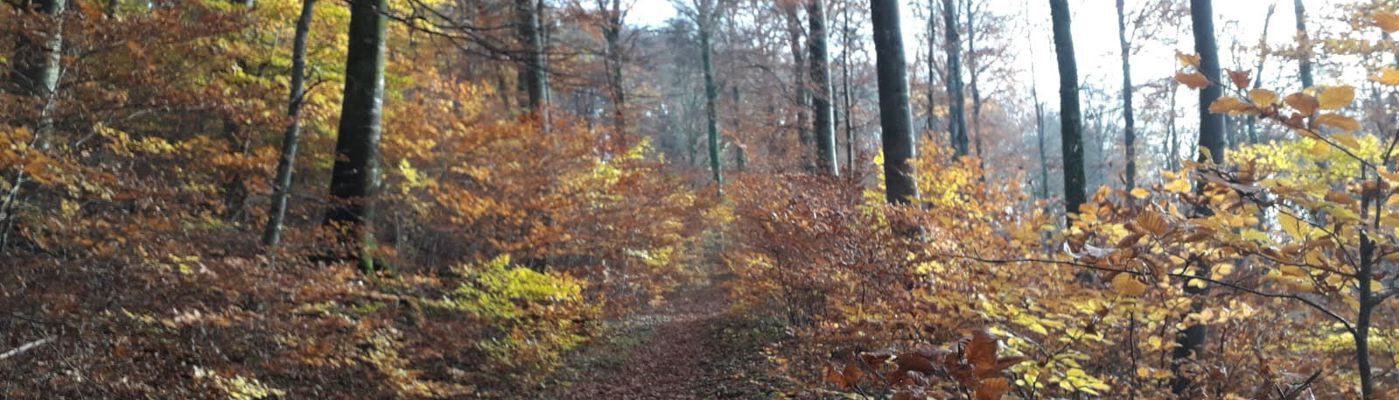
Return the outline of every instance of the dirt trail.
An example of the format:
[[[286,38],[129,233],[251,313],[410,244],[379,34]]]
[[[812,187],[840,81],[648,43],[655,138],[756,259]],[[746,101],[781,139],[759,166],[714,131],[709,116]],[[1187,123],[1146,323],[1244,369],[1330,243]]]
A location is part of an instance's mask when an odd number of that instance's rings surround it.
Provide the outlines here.
[[[768,388],[772,386],[762,374],[763,361],[760,350],[765,342],[774,339],[776,335],[751,321],[728,313],[728,293],[720,284],[681,290],[666,305],[650,313],[635,315],[622,322],[617,334],[637,338],[635,342],[616,347],[614,355],[619,362],[592,367],[582,372],[577,382],[558,397],[571,400],[600,399],[764,399],[774,397]]]

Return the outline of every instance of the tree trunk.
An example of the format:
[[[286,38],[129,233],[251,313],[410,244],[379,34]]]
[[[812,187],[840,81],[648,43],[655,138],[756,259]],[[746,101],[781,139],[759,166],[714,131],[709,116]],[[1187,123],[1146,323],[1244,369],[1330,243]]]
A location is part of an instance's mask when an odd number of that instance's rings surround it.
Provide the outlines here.
[[[1177,104],[1177,94],[1179,87],[1179,83],[1172,79],[1168,82],[1169,92],[1169,111],[1167,129],[1168,127],[1168,137],[1169,157],[1168,166],[1171,171],[1180,171],[1180,152],[1179,139],[1176,128]]]
[[[1307,32],[1306,25],[1305,8],[1302,0],[1294,0],[1294,6],[1297,35],[1297,40],[1299,48],[1299,74],[1303,90],[1314,86],[1311,57],[1312,50],[1309,36]]]
[[[622,67],[624,60],[621,39],[621,34],[623,27],[623,12],[620,0],[611,0],[610,8],[605,2],[608,0],[599,0],[599,6],[606,14],[602,31],[604,36],[606,46],[605,55],[609,96],[613,106],[612,110],[615,133],[618,142],[624,146],[628,145],[626,138],[627,122],[625,113],[626,105],[625,91],[623,83]]]
[[[374,269],[372,246],[373,197],[379,187],[379,147],[383,109],[387,0],[350,0],[350,17],[344,93],[336,149],[336,157],[332,172],[331,192],[332,202],[325,217],[325,224],[346,234],[339,238],[358,251],[359,264],[366,272]]]
[[[56,102],[54,98],[57,90],[61,72],[61,55],[63,44],[62,14],[66,8],[66,0],[39,0],[20,2],[27,12],[40,12],[46,20],[45,32],[40,35],[36,42],[23,37],[16,43],[12,64],[14,68],[9,79],[19,88],[20,94],[37,98],[40,102],[40,113],[33,125],[36,136],[35,146],[41,150],[48,149],[48,133],[52,130],[54,109]]]
[[[844,16],[843,21],[842,38],[843,44],[841,53],[842,57],[842,85],[844,124],[847,152],[847,164],[848,174],[852,179],[856,177],[855,155],[856,149],[856,141],[853,130],[853,108],[850,79],[850,62],[849,55],[853,44],[851,40],[852,32],[850,26],[850,11],[851,5],[847,4],[842,9]]]
[[[301,12],[297,22],[293,45],[288,114],[291,120],[284,134],[278,166],[273,187],[272,206],[262,240],[266,246],[275,246],[280,242],[291,185],[301,129],[300,117],[305,95],[304,90],[307,45],[310,27],[314,13],[314,0],[304,0]]]
[[[540,0],[516,0],[516,13],[519,20],[519,29],[520,41],[525,47],[524,55],[519,73],[519,78],[526,90],[528,110],[536,117],[543,117],[547,90],[544,66],[545,49],[540,20]]]
[[[806,78],[809,67],[806,63],[806,56],[802,44],[803,31],[796,2],[787,2],[782,4],[786,20],[789,45],[793,59],[793,84],[796,103],[796,128],[800,147],[799,158],[802,168],[808,171],[816,171],[816,163],[809,150],[813,142],[812,134],[808,122],[808,113],[811,97]]]
[[[712,64],[712,50],[711,39],[714,8],[715,6],[713,0],[696,0],[697,6],[697,23],[699,31],[706,100],[706,110],[709,160],[713,179],[722,197],[723,177],[721,167],[720,144],[717,120],[717,104],[718,89],[715,83]]]
[[[1081,205],[1086,202],[1085,185],[1085,175],[1083,157],[1082,122],[1079,100],[1077,70],[1070,24],[1070,11],[1066,0],[1050,0],[1053,33],[1060,79],[1060,95],[1061,141],[1064,169],[1065,210],[1067,214],[1077,214]]]
[[[980,128],[982,104],[982,99],[978,84],[978,61],[975,44],[976,26],[974,21],[975,15],[972,0],[967,0],[964,9],[967,21],[967,67],[970,80],[969,84],[972,98],[972,115],[970,129],[966,135],[970,137],[974,136],[975,153],[981,166],[985,167],[982,150],[983,138]]]
[[[1269,5],[1264,21],[1263,28],[1259,44],[1259,57],[1255,67],[1252,83],[1252,89],[1260,89],[1266,60],[1269,53],[1267,41],[1267,33],[1270,25],[1271,19],[1276,9],[1276,2]],[[1259,144],[1260,140],[1257,130],[1257,116],[1249,115],[1246,120],[1248,139],[1250,144]]]
[[[944,48],[947,59],[947,65],[945,77],[949,99],[949,135],[957,157],[969,155],[969,144],[965,116],[965,104],[961,71],[961,60],[960,37],[957,21],[956,0],[943,0],[943,17],[945,25],[945,39]]]
[[[917,199],[919,195],[911,160],[916,157],[915,139],[912,133],[906,66],[897,0],[871,0],[871,10],[878,85],[882,144],[884,155],[884,170],[886,185],[886,201],[896,204],[906,204]]]
[[[808,40],[811,68],[810,74],[814,89],[812,97],[816,140],[818,152],[818,169],[819,173],[838,177],[839,171],[832,108],[832,87],[829,69],[829,58],[827,46],[827,33],[824,0],[807,0],[807,10],[809,26]]]
[[[1122,94],[1124,123],[1124,146],[1125,170],[1124,179],[1126,190],[1130,191],[1135,188],[1136,165],[1135,156],[1135,123],[1133,105],[1133,86],[1131,77],[1130,56],[1131,48],[1126,33],[1125,9],[1123,0],[1117,0],[1116,3],[1123,78]]]
[[[936,62],[935,57],[938,47],[936,37],[937,19],[936,10],[937,6],[936,0],[928,0],[927,5],[928,10],[927,21],[927,75],[926,88],[927,110],[925,139],[933,140],[934,127],[937,126],[937,111],[936,102],[937,84],[934,78],[937,74]]]
[[[1223,116],[1209,112],[1210,105],[1222,95],[1222,84],[1217,47],[1213,27],[1213,14],[1211,0],[1191,0],[1191,19],[1196,53],[1200,56],[1200,70],[1212,84],[1200,90],[1198,110],[1200,119],[1197,161],[1201,163],[1212,162],[1218,164],[1223,164],[1225,150],[1223,134],[1224,128]],[[1175,376],[1172,381],[1172,392],[1183,396],[1193,385],[1191,379],[1182,375],[1181,367],[1190,357],[1197,357],[1203,346],[1207,333],[1205,325],[1195,324],[1187,327],[1177,338],[1177,347],[1173,352],[1172,370]],[[1191,286],[1187,280],[1185,287],[1187,293],[1198,296],[1205,292],[1206,287]],[[1207,276],[1210,272],[1210,265],[1200,263],[1198,273]],[[1212,211],[1206,207],[1195,207],[1196,215],[1209,215]],[[1204,182],[1197,182],[1197,192],[1202,192]],[[1192,306],[1198,310],[1201,306],[1198,301]]]

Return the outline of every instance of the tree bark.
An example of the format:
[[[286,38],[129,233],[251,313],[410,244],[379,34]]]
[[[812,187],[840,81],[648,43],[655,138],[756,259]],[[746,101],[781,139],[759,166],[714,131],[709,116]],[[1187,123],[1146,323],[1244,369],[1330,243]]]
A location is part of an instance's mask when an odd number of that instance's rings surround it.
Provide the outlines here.
[[[711,38],[715,4],[713,0],[696,0],[697,22],[699,32],[705,88],[709,162],[713,179],[722,197],[723,177],[721,163],[720,142],[717,121],[717,104],[718,88],[715,82],[712,64],[712,49]]]
[[[602,30],[605,41],[605,56],[607,71],[607,79],[609,96],[613,107],[612,109],[614,128],[619,143],[624,146],[628,145],[626,140],[627,128],[625,91],[622,72],[624,57],[621,40],[621,35],[623,27],[623,12],[620,0],[610,0],[611,4],[607,5],[607,0],[598,0],[599,7],[605,14]]]
[[[852,43],[851,39],[852,33],[850,26],[850,4],[846,4],[842,11],[844,16],[843,20],[842,39],[843,44],[841,53],[842,57],[842,85],[844,126],[846,141],[848,175],[853,178],[857,176],[855,163],[856,141],[853,129],[853,108],[850,79],[850,60],[849,55],[851,51]]]
[[[1309,36],[1307,32],[1306,24],[1305,9],[1303,0],[1294,0],[1294,7],[1297,35],[1297,41],[1299,48],[1299,75],[1303,89],[1309,88],[1314,86],[1311,56],[1312,49]]]
[[[806,78],[809,68],[806,62],[806,52],[803,48],[802,43],[804,32],[802,28],[797,2],[783,2],[783,11],[786,20],[789,46],[791,50],[793,61],[793,85],[796,104],[796,127],[799,144],[801,148],[799,152],[799,161],[804,169],[808,171],[816,171],[816,163],[809,150],[814,141],[808,122],[808,112],[811,101],[811,97]]]
[[[516,0],[516,12],[518,20],[520,40],[524,45],[525,49],[522,61],[522,67],[519,72],[519,78],[525,87],[527,98],[527,108],[537,117],[543,117],[547,90],[544,66],[545,49],[540,20],[540,0]]]
[[[915,138],[912,133],[905,56],[897,0],[871,0],[871,12],[876,58],[876,65],[879,94],[882,145],[884,153],[884,170],[886,186],[886,201],[895,204],[907,204],[917,199],[919,195],[911,161],[916,157]]]
[[[1212,162],[1218,164],[1223,164],[1225,150],[1223,134],[1224,126],[1223,116],[1209,112],[1209,106],[1222,95],[1222,85],[1216,40],[1214,34],[1212,5],[1210,0],[1191,0],[1191,18],[1195,49],[1201,60],[1199,70],[1213,83],[1200,90],[1198,110],[1200,119],[1197,161],[1201,163]],[[1174,394],[1183,395],[1193,386],[1192,380],[1181,373],[1182,365],[1192,357],[1197,357],[1206,339],[1207,331],[1205,325],[1193,324],[1185,328],[1177,338],[1177,347],[1173,352],[1172,370],[1174,374],[1171,387]],[[1188,279],[1184,286],[1187,293],[1198,296],[1203,294],[1207,288],[1189,285]],[[1213,212],[1207,207],[1200,206],[1195,209],[1196,215],[1208,215]],[[1199,273],[1208,277],[1210,266],[1200,262]],[[1204,182],[1197,182],[1196,192],[1203,192]],[[1198,301],[1192,306],[1198,310],[1201,305]]]
[[[824,0],[807,0],[807,10],[809,26],[808,40],[811,68],[810,74],[814,89],[812,96],[814,124],[818,154],[818,167],[819,173],[838,177],[839,172],[832,107],[832,87],[829,66],[829,56],[827,46],[827,33]]]
[[[374,264],[371,248],[373,243],[372,224],[374,209],[372,202],[379,185],[379,147],[383,111],[387,0],[350,0],[349,42],[347,55],[344,94],[336,148],[336,158],[332,172],[331,193],[332,203],[325,217],[325,224],[346,234],[339,238],[358,250],[359,263],[362,269],[372,272]]]
[[[1081,205],[1086,202],[1085,185],[1085,175],[1083,157],[1082,122],[1079,100],[1077,69],[1071,31],[1070,10],[1066,0],[1050,0],[1053,33],[1060,79],[1060,94],[1061,142],[1064,170],[1065,209],[1067,214],[1077,214]]]
[[[275,246],[280,242],[291,185],[301,129],[300,117],[305,95],[304,89],[307,45],[310,27],[314,13],[314,0],[304,0],[301,12],[297,21],[293,45],[288,112],[291,121],[284,133],[279,161],[273,187],[272,206],[262,239],[264,245]]]
[[[983,150],[982,146],[983,142],[982,132],[980,130],[981,114],[983,102],[978,84],[978,70],[979,66],[975,43],[976,32],[975,17],[972,0],[966,0],[964,11],[967,22],[967,63],[969,79],[969,84],[972,100],[972,116],[969,130],[966,136],[974,138],[975,155],[979,158],[978,162],[984,167]]]
[[[1267,41],[1267,33],[1270,25],[1271,19],[1276,9],[1276,3],[1272,3],[1269,7],[1265,16],[1262,33],[1259,43],[1259,56],[1254,72],[1252,84],[1252,89],[1260,89],[1266,60],[1269,53]],[[1257,144],[1261,142],[1257,131],[1257,116],[1249,115],[1246,120],[1248,137],[1250,144]]]
[[[1131,47],[1127,37],[1124,4],[1124,0],[1117,0],[1116,4],[1119,33],[1119,40],[1123,78],[1122,94],[1124,125],[1124,150],[1125,168],[1124,179],[1126,190],[1130,191],[1135,188],[1136,165],[1135,156],[1135,122],[1133,106],[1133,86],[1131,76],[1130,57]]]
[[[34,122],[34,130],[36,134],[36,147],[45,151],[48,147],[47,133],[52,130],[53,120],[52,114],[56,105],[55,97],[61,73],[61,56],[63,44],[62,14],[66,8],[66,0],[37,0],[20,2],[25,12],[36,12],[43,15],[45,22],[44,30],[36,41],[22,36],[16,44],[12,63],[14,67],[10,79],[19,90],[20,94],[37,98],[40,102],[40,114]]]
[[[944,48],[947,59],[947,65],[945,77],[949,99],[949,135],[954,148],[955,156],[960,157],[969,155],[969,143],[965,115],[965,102],[961,72],[961,60],[960,37],[957,20],[956,0],[943,0],[943,17],[945,25],[945,39]]]

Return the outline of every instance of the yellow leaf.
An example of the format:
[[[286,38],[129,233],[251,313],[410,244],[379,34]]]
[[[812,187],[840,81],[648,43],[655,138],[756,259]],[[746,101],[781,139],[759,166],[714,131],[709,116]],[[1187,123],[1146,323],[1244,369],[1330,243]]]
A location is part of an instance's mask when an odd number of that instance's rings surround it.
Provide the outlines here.
[[[1185,54],[1178,51],[1176,53],[1177,60],[1181,63],[1182,66],[1188,66],[1198,68],[1200,64],[1201,60],[1200,56],[1192,54]]]
[[[1210,81],[1203,74],[1197,73],[1193,73],[1177,72],[1175,76],[1176,80],[1181,83],[1192,89],[1198,89],[1210,86]]]
[[[1305,116],[1313,115],[1317,110],[1319,106],[1318,101],[1315,97],[1299,92],[1288,95],[1284,100],[1286,104]]]
[[[1354,87],[1347,85],[1333,86],[1325,88],[1321,93],[1318,99],[1319,105],[1321,109],[1330,110],[1345,108],[1354,100]]]
[[[1114,290],[1121,294],[1129,296],[1141,296],[1147,290],[1148,286],[1134,278],[1130,273],[1120,273],[1110,281]]]
[[[1359,149],[1361,145],[1357,138],[1352,135],[1346,134],[1337,134],[1330,136],[1332,140],[1345,146],[1350,149]],[[1326,118],[1325,114],[1322,118]],[[1355,122],[1352,119],[1351,122]]]
[[[1221,97],[1209,106],[1209,111],[1212,113],[1222,113],[1237,114],[1252,110],[1250,105],[1235,97]]]
[[[1375,14],[1374,19],[1375,24],[1387,33],[1392,33],[1399,30],[1399,15],[1384,11],[1380,11]]]
[[[1130,194],[1134,197],[1138,199],[1144,199],[1150,196],[1149,192],[1144,189],[1140,188],[1136,188],[1131,190]]]
[[[1361,126],[1358,122],[1351,118],[1333,113],[1327,113],[1317,118],[1316,123],[1320,126],[1328,126],[1336,128],[1348,133],[1358,130]],[[1351,148],[1359,148],[1358,142],[1355,146],[1351,146]]]
[[[1305,231],[1301,221],[1289,213],[1279,213],[1279,223],[1284,231],[1291,237],[1296,240],[1306,240],[1307,238],[1304,234]]]
[[[1277,93],[1267,89],[1254,89],[1249,91],[1249,96],[1254,103],[1259,106],[1262,107],[1268,106],[1276,103],[1279,97]]]
[[[1330,153],[1331,147],[1329,144],[1318,140],[1313,140],[1309,150],[1309,154],[1316,158],[1325,157]]]
[[[1385,67],[1379,72],[1372,76],[1371,80],[1387,86],[1399,86],[1399,69],[1392,67]]]
[[[1185,179],[1176,179],[1170,183],[1165,186],[1165,189],[1171,192],[1180,193],[1188,193],[1191,191],[1191,187],[1189,181]]]

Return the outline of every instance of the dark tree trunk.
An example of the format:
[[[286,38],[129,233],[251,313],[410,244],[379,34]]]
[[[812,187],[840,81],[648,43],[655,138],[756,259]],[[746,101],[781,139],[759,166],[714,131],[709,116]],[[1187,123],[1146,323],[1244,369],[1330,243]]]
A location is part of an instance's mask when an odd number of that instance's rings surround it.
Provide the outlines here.
[[[1060,95],[1061,141],[1064,169],[1065,208],[1067,214],[1077,214],[1081,205],[1086,202],[1082,131],[1082,120],[1079,101],[1077,70],[1070,25],[1070,11],[1066,0],[1050,0],[1053,33],[1060,79]]]
[[[336,157],[332,173],[331,192],[332,202],[325,216],[325,224],[344,233],[339,239],[356,249],[361,268],[367,271],[374,270],[374,261],[371,252],[372,242],[373,197],[379,187],[379,147],[383,107],[387,0],[350,0],[349,43],[347,53],[344,94],[336,148]]]
[[[1303,0],[1294,0],[1294,6],[1299,52],[1299,75],[1303,89],[1309,88],[1314,86],[1311,56],[1311,45],[1309,35],[1307,32],[1305,10]]]
[[[723,178],[721,164],[720,142],[717,121],[717,104],[718,88],[715,82],[712,64],[712,46],[711,42],[712,26],[714,21],[715,5],[713,0],[696,0],[697,6],[697,23],[699,31],[706,100],[706,114],[709,161],[713,179],[722,196],[722,190]]]
[[[543,117],[547,90],[544,66],[545,49],[539,14],[540,7],[539,0],[516,0],[516,14],[518,19],[520,42],[524,45],[525,49],[519,73],[519,79],[525,87],[527,98],[527,108],[538,117]]]
[[[916,157],[915,139],[912,133],[906,66],[897,0],[871,0],[871,10],[878,85],[882,143],[884,154],[884,171],[886,183],[886,201],[896,204],[906,204],[918,198],[918,190],[911,161]]]
[[[799,10],[796,2],[789,2],[783,4],[783,10],[786,20],[789,45],[793,59],[793,85],[796,104],[796,130],[800,147],[799,158],[802,168],[808,171],[816,171],[816,162],[811,155],[810,149],[814,142],[808,121],[808,112],[811,100],[810,92],[806,79],[809,67],[806,62],[806,53],[802,45],[803,31],[799,14]]]
[[[945,41],[944,45],[947,59],[947,65],[945,77],[949,99],[949,135],[957,157],[969,155],[969,141],[966,124],[965,113],[965,102],[961,72],[961,60],[960,37],[957,20],[956,0],[943,0],[943,17],[945,25]]]
[[[853,106],[851,93],[850,72],[850,61],[849,56],[852,45],[851,37],[853,33],[850,27],[850,4],[846,4],[843,8],[842,51],[842,85],[844,124],[847,152],[847,163],[848,175],[853,178],[857,177],[855,162],[856,142],[853,129]]]
[[[606,14],[602,31],[604,36],[606,46],[605,53],[607,72],[608,91],[612,107],[614,130],[620,144],[627,146],[626,133],[627,127],[625,90],[623,80],[622,70],[624,59],[621,37],[623,26],[623,12],[620,0],[612,0],[609,7],[605,0],[599,0],[599,6]]]
[[[822,0],[807,0],[807,10],[809,26],[808,40],[811,68],[810,74],[814,90],[812,98],[816,140],[818,153],[818,169],[819,173],[838,177],[839,171],[832,108],[832,87],[829,69],[829,57],[827,47],[827,34],[825,10]]]
[[[297,22],[293,45],[288,112],[291,121],[284,133],[279,161],[273,187],[272,206],[262,239],[264,245],[275,246],[280,242],[291,185],[301,129],[300,117],[305,95],[304,89],[306,62],[306,52],[310,26],[314,15],[314,0],[304,0],[301,12]]]
[[[1224,121],[1222,115],[1209,112],[1209,106],[1222,95],[1222,90],[1218,54],[1213,25],[1213,14],[1211,0],[1191,0],[1191,19],[1196,53],[1200,56],[1200,70],[1212,84],[1200,90],[1198,111],[1200,119],[1197,161],[1201,163],[1212,162],[1220,165],[1224,159]],[[1192,357],[1197,357],[1203,346],[1207,333],[1205,325],[1195,324],[1187,327],[1177,337],[1177,347],[1173,352],[1172,370],[1175,375],[1172,381],[1172,391],[1180,396],[1186,394],[1193,385],[1192,380],[1182,374],[1181,366]],[[1185,292],[1194,295],[1202,295],[1207,288],[1192,286],[1186,282]],[[1208,277],[1210,265],[1199,263],[1199,273]],[[1212,211],[1206,207],[1197,207],[1194,212],[1198,215],[1209,215]],[[1196,191],[1203,191],[1203,182],[1198,182]],[[1201,305],[1198,301],[1192,306],[1198,310]]]
[[[1123,78],[1122,95],[1124,123],[1124,150],[1125,168],[1124,179],[1126,190],[1130,191],[1135,188],[1136,165],[1135,156],[1135,122],[1133,106],[1133,88],[1131,76],[1130,58],[1131,48],[1127,37],[1124,4],[1124,0],[1117,0],[1116,3]]]
[[[925,138],[933,140],[932,136],[935,128],[938,124],[937,116],[936,97],[938,85],[935,78],[938,74],[935,58],[938,50],[938,43],[936,39],[937,17],[936,8],[937,10],[936,0],[928,0],[927,5],[928,10],[927,21],[927,74],[926,89],[927,109]]]
[[[967,0],[965,10],[967,25],[967,63],[969,79],[969,86],[972,98],[972,114],[970,129],[966,135],[970,137],[974,136],[975,153],[979,159],[980,164],[984,167],[983,151],[982,147],[983,139],[980,129],[982,103],[982,99],[978,84],[978,71],[979,67],[975,43],[976,32],[975,17],[972,0]]]

